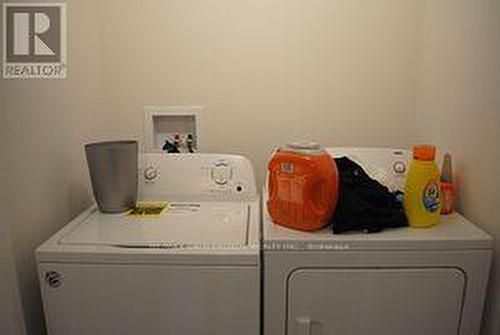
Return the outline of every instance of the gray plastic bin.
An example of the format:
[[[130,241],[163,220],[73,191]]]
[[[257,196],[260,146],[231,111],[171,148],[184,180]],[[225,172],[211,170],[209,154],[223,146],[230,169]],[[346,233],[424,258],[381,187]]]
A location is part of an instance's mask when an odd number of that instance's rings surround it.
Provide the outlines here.
[[[108,142],[101,142],[85,145],[86,156],[95,199],[101,212],[106,213],[121,213],[127,211],[135,205],[137,200],[138,174],[138,145],[137,141],[112,141]]]

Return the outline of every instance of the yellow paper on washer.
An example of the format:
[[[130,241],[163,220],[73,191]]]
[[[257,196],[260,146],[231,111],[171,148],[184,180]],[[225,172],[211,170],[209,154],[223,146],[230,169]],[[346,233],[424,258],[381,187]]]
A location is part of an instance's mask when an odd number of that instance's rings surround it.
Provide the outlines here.
[[[164,201],[139,201],[127,214],[127,216],[133,216],[131,217],[141,218],[141,217],[145,218],[158,217],[168,211],[169,203]]]

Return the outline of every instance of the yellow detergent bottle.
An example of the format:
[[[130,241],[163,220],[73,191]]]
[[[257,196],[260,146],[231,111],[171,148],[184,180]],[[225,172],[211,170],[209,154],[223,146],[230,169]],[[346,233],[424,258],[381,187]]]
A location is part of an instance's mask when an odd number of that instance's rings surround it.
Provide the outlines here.
[[[440,219],[441,206],[440,201],[440,173],[435,161],[435,147],[431,145],[418,145],[413,148],[413,159],[408,172],[405,186],[404,203],[404,207],[408,220],[410,226],[421,228],[430,227],[438,224]]]

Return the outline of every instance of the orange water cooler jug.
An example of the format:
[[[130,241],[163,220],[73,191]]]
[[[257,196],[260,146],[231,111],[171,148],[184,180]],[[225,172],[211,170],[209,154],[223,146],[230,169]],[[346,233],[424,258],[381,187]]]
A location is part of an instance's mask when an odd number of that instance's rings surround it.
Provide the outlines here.
[[[267,203],[268,211],[274,223],[293,229],[308,231],[321,229],[328,224],[337,204],[339,188],[338,171],[334,160],[327,152],[316,143],[292,143],[276,151],[270,161],[268,167],[268,181],[269,195]]]

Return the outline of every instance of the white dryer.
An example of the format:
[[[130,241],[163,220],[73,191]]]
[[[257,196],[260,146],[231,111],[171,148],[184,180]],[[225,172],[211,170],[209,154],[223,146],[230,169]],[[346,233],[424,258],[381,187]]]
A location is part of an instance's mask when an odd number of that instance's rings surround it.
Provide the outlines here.
[[[263,191],[263,241],[264,335],[389,335],[478,335],[492,252],[492,238],[458,213],[442,217],[442,222],[437,227],[426,229],[397,228],[374,234],[356,233],[333,235],[330,226],[318,232],[302,232],[292,230],[273,224],[267,213],[266,206],[267,189]],[[364,166],[372,176],[385,181],[395,188],[404,185],[404,177],[409,155],[408,151],[387,149],[338,148],[329,150],[333,156],[347,155]]]
[[[36,250],[36,254],[48,335],[119,335],[236,334],[258,335],[260,330],[260,262],[259,257],[260,205],[252,166],[245,157],[230,155],[206,154],[181,155],[145,154],[140,156],[139,197],[143,200],[165,200],[169,202],[168,210],[158,218],[137,218],[121,214],[101,214],[94,205],[85,211]]]

